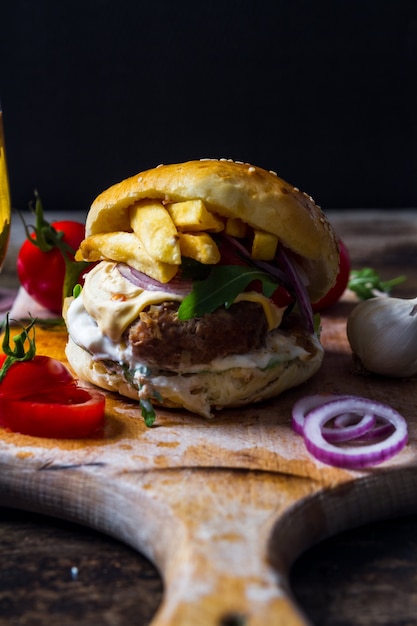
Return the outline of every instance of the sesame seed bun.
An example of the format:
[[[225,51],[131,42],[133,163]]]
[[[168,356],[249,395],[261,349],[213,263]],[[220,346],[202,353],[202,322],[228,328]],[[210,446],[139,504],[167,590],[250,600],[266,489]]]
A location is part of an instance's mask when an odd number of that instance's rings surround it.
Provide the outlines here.
[[[193,199],[201,199],[208,209],[224,217],[237,217],[250,226],[276,235],[282,244],[296,254],[309,282],[307,289],[313,302],[319,300],[332,286],[337,276],[339,257],[337,238],[324,214],[310,197],[280,178],[274,173],[252,165],[226,160],[205,159],[176,164],[162,165],[135,175],[112,186],[98,196],[91,206],[86,223],[86,237],[102,233],[130,230],[129,209],[136,202],[143,199],[159,199],[163,202],[175,202]]]

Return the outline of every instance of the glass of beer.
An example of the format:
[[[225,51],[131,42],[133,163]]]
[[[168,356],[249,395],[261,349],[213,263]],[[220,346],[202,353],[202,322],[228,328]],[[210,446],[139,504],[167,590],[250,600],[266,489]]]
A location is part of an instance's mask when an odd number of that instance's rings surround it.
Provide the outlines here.
[[[11,210],[11,206],[9,185],[6,158],[5,149],[5,143],[3,123],[3,115],[0,101],[0,272],[4,262],[8,245],[10,232]]]

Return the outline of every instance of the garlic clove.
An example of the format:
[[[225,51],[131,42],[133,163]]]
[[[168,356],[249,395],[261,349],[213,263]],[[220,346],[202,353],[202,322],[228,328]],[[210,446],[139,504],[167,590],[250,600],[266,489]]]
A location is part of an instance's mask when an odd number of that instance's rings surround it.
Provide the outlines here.
[[[353,353],[357,356],[362,364],[368,371],[390,377],[409,377],[417,374],[417,299],[404,299],[389,297],[376,297],[362,302],[355,307],[349,316],[347,322],[347,337]]]

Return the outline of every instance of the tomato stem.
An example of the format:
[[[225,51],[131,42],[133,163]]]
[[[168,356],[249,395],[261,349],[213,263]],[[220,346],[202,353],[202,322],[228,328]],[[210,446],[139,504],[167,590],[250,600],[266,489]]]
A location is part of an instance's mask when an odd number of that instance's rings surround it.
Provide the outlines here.
[[[40,250],[46,253],[57,248],[61,254],[65,264],[65,275],[63,285],[62,300],[67,297],[72,295],[73,289],[84,269],[91,267],[91,263],[73,260],[76,251],[63,239],[65,235],[64,231],[58,230],[44,218],[43,206],[38,191],[35,189],[35,207],[33,211],[35,218],[35,225],[27,225],[22,216],[21,217],[27,238],[30,242]]]
[[[6,356],[6,357],[0,370],[0,383],[1,383],[10,367],[13,363],[18,362],[28,361],[33,359],[36,353],[35,334],[35,326],[36,318],[32,318],[28,326],[26,327],[22,327],[22,332],[13,337],[14,349],[10,345],[10,330],[9,313],[7,313],[4,325],[4,334],[2,346],[3,352]],[[28,348],[26,351],[25,344],[28,343]],[[31,338],[30,333],[33,329],[33,335]]]
[[[70,246],[63,241],[64,232],[58,231],[44,218],[43,208],[38,191],[34,190],[35,200],[35,209],[32,211],[35,216],[35,225],[27,225],[22,216],[20,215],[26,234],[27,238],[33,245],[37,247],[43,252],[48,252],[54,248],[59,248],[62,253],[74,254],[74,252]]]

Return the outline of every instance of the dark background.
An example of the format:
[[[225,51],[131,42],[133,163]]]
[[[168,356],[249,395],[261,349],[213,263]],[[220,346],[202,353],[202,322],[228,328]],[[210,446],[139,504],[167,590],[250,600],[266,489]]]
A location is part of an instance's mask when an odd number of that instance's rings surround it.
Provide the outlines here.
[[[158,164],[204,157],[225,157],[251,162],[276,171],[284,178],[312,195],[324,209],[375,207],[417,207],[417,4],[416,0],[214,0],[208,2],[183,0],[13,0],[0,6],[0,96],[3,106],[13,205],[25,210],[36,186],[47,210],[86,210],[97,194],[116,181]]]

